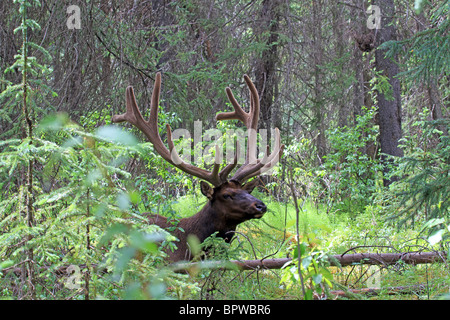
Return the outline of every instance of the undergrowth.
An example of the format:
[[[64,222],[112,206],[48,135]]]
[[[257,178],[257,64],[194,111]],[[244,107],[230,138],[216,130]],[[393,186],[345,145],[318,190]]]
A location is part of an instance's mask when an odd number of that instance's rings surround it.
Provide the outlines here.
[[[440,250],[440,246],[431,246],[421,224],[413,227],[399,229],[388,222],[380,213],[381,208],[375,205],[367,206],[364,212],[356,216],[346,213],[328,215],[325,206],[316,206],[312,201],[302,203],[299,218],[299,233],[301,241],[323,248],[330,254],[373,252],[387,253],[392,252],[407,252]],[[444,297],[449,288],[450,274],[448,267],[441,263],[430,265],[408,265],[400,263],[394,266],[368,266],[363,264],[345,267],[327,267],[333,276],[334,290],[358,289],[372,287],[381,289],[376,296],[354,294],[350,292],[344,299],[432,299]],[[235,239],[231,245],[231,250],[238,247],[237,259],[245,260],[269,258],[286,258],[289,253],[288,247],[294,245],[296,240],[295,208],[292,204],[273,201],[269,196],[260,193],[256,195],[268,205],[268,212],[259,220],[252,220],[240,225]],[[302,295],[299,281],[288,288],[282,281],[283,270],[223,271],[203,271],[197,280],[202,290],[189,298],[236,299],[299,299]],[[171,207],[182,216],[190,216],[199,210],[200,195],[189,195],[178,198]],[[395,294],[389,289],[393,287],[411,288],[410,294]]]

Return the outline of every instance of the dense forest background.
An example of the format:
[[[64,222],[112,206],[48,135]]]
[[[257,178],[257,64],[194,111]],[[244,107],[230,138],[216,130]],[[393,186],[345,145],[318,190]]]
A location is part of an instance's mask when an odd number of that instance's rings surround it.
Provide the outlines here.
[[[280,205],[270,213],[282,218],[277,226],[254,223],[245,228],[247,237],[254,233],[275,237],[273,256],[296,255],[288,234],[303,234],[304,250],[321,266],[317,253],[340,253],[356,246],[390,247],[396,250],[448,250],[450,198],[450,117],[450,1],[407,0],[345,1],[240,0],[128,1],[4,0],[0,2],[0,242],[0,296],[27,299],[160,298],[221,298],[222,271],[205,269],[195,276],[180,275],[164,265],[164,253],[158,249],[159,239],[140,213],[148,211],[183,216],[176,204],[190,202],[195,209],[184,214],[191,215],[204,200],[198,193],[198,181],[163,163],[140,133],[127,126],[111,126],[111,115],[125,112],[125,87],[132,85],[143,114],[147,112],[156,72],[163,72],[160,124],[193,130],[194,121],[202,120],[204,129],[236,125],[215,123],[214,114],[231,109],[224,90],[229,85],[245,106],[249,98],[242,77],[248,73],[259,91],[261,107],[260,128],[279,128],[286,150],[274,174],[262,177],[265,186],[259,191],[265,202]],[[256,271],[247,295],[238,298],[276,298],[309,297],[340,285],[347,287],[349,276],[333,276],[326,266],[311,269],[304,265],[306,283],[300,283],[293,267],[273,276],[275,285],[264,284]],[[346,248],[348,233],[332,244],[328,240],[339,223],[365,229]],[[313,225],[311,214],[335,224],[321,236],[307,225]],[[246,251],[238,245],[222,254],[240,258],[252,256],[254,242]],[[434,273],[447,277],[439,282],[449,284],[448,267],[440,263]],[[228,283],[245,282],[252,277],[237,273],[229,276]],[[310,214],[303,230],[299,216]],[[401,240],[414,239],[414,245],[405,247]],[[310,291],[292,289],[307,284]],[[236,297],[227,292],[223,297]]]

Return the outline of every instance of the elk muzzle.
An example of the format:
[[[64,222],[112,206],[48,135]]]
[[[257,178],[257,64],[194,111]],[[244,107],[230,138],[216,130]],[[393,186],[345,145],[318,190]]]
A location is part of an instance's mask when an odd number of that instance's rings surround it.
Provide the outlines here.
[[[259,201],[255,201],[251,206],[253,212],[254,218],[260,219],[258,218],[260,218],[264,215],[267,210],[267,207],[262,201],[258,200]]]

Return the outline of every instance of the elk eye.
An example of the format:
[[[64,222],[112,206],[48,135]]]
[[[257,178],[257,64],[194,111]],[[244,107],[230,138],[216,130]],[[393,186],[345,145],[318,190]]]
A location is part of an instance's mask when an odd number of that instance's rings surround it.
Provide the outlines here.
[[[223,197],[225,199],[232,199],[232,195],[228,194],[224,194]]]

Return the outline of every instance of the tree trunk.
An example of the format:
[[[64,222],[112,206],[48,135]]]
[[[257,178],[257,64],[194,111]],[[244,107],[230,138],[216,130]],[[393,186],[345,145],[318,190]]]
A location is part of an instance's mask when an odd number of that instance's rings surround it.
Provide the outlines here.
[[[317,131],[316,144],[318,157],[320,164],[323,163],[324,156],[327,154],[326,147],[326,138],[325,133],[326,129],[325,120],[326,114],[325,103],[323,95],[323,71],[320,69],[323,64],[323,47],[322,38],[323,2],[312,1],[312,16],[313,38],[313,47],[314,57],[313,62],[314,86],[313,90],[314,94],[313,109],[314,107],[314,117],[316,124]]]
[[[381,152],[384,165],[384,185],[387,186],[398,179],[398,177],[387,178],[388,166],[391,161],[388,156],[403,157],[403,151],[399,146],[399,141],[402,135],[401,119],[402,121],[401,108],[400,83],[396,75],[400,72],[396,60],[396,56],[392,59],[385,58],[386,51],[377,48],[375,54],[375,63],[377,71],[381,71],[382,75],[387,77],[391,90],[387,90],[377,93],[379,119]],[[379,6],[381,13],[381,28],[376,31],[376,47],[387,41],[396,40],[396,27],[393,22],[393,18],[395,13],[394,0],[378,0],[373,3]]]
[[[364,51],[359,40],[363,38],[367,30],[365,18],[363,15],[364,11],[357,7],[357,0],[354,0],[350,9],[350,13],[352,17],[353,46],[352,51],[353,55],[352,60],[353,71],[355,76],[355,80],[353,84],[353,120],[356,125],[356,117],[362,114],[362,106],[370,107],[367,102],[371,103],[371,101],[365,101],[368,95],[365,87],[368,64],[364,59],[363,54]]]
[[[426,91],[426,95],[428,96],[428,103],[430,110],[433,121],[434,120],[444,119],[445,117],[442,111],[442,98],[441,100],[438,83],[433,75],[424,85],[421,89],[422,90]],[[416,32],[421,32],[427,29],[432,27],[429,21],[425,17],[422,11],[417,17],[417,28]],[[439,125],[438,128],[440,130],[446,135],[448,135],[447,127],[443,125]],[[423,111],[419,108],[417,112]]]
[[[332,25],[333,33],[336,39],[335,41],[334,50],[336,53],[336,60],[338,61],[342,59],[346,53],[346,49],[350,43],[348,41],[345,32],[344,25],[346,24],[343,6],[336,2],[330,2],[330,9],[332,16]],[[343,86],[339,90],[341,94],[335,96],[335,107],[337,107],[338,121],[338,127],[343,127],[348,126],[351,113],[351,109],[352,105],[349,103],[347,93],[346,95],[347,88]],[[339,62],[339,68],[337,72],[337,80],[340,76],[345,75],[348,67],[347,63]]]
[[[260,95],[260,108],[261,122],[262,128],[268,129],[268,138],[270,135],[270,129],[276,127],[281,128],[281,120],[279,108],[274,102],[277,100],[278,90],[278,86],[276,74],[276,68],[279,60],[278,56],[279,24],[281,17],[281,6],[282,2],[279,0],[263,0],[260,16],[260,21],[259,25],[255,27],[259,36],[262,37],[269,31],[268,37],[265,41],[266,48],[262,53],[261,58],[257,59],[255,73],[255,83]]]

